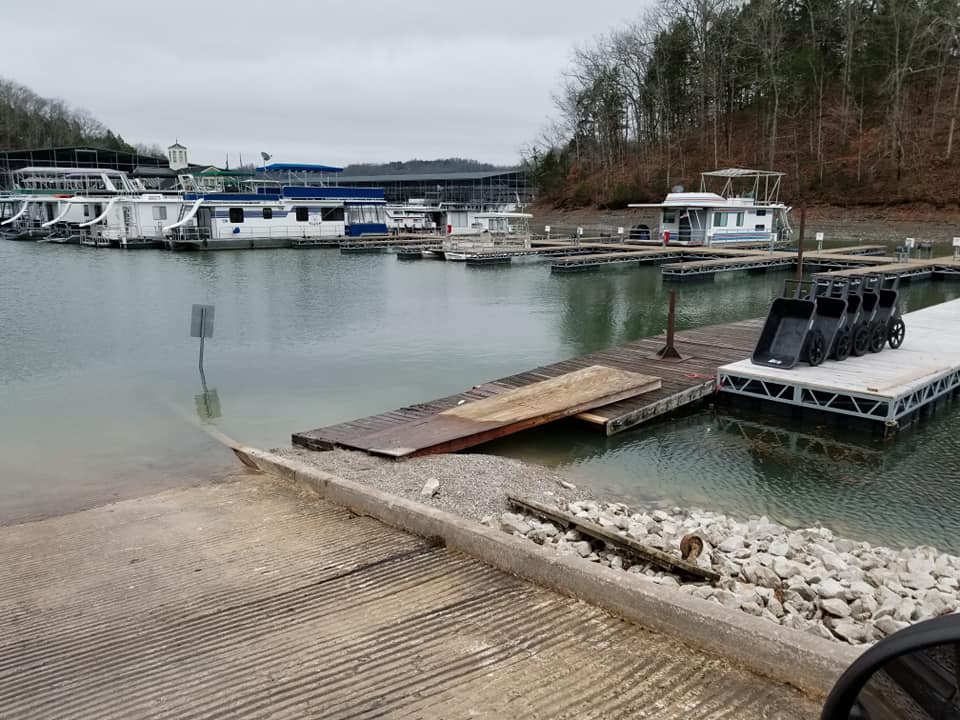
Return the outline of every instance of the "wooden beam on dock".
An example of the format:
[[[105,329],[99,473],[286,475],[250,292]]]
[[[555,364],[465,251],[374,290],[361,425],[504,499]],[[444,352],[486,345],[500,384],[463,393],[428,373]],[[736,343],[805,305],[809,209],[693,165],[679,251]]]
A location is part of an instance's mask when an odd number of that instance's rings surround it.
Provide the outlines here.
[[[510,503],[532,514],[537,515],[567,528],[574,528],[582,534],[603,542],[609,546],[674,573],[693,578],[715,582],[720,579],[720,575],[713,571],[683,560],[659,549],[641,543],[633,538],[620,534],[591,521],[565,512],[532,499],[508,493],[507,497]]]

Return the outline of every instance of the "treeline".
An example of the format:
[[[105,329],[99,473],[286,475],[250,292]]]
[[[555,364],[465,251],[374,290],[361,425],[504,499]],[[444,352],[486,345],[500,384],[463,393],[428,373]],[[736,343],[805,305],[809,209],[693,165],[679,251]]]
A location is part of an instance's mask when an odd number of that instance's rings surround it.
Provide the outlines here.
[[[778,169],[791,175],[787,190],[796,197],[857,202],[923,201],[957,202],[960,160],[960,3],[953,0],[662,0],[644,16],[575,51],[555,99],[558,115],[525,157],[543,194],[561,204],[579,205],[595,203],[617,206],[630,201],[658,198],[675,182],[690,182],[700,170],[733,165]]]
[[[163,151],[158,146],[131,145],[84,110],[72,107],[62,100],[41,97],[27,87],[13,81],[0,77],[0,149],[22,149],[55,146],[88,145],[131,152],[138,151],[145,154],[162,155]]]
[[[469,159],[459,158],[444,158],[446,159],[397,161],[379,164],[371,163],[351,164],[344,169],[343,176],[380,175],[395,175],[413,173],[441,173],[487,171],[494,171],[504,169],[504,167]]]

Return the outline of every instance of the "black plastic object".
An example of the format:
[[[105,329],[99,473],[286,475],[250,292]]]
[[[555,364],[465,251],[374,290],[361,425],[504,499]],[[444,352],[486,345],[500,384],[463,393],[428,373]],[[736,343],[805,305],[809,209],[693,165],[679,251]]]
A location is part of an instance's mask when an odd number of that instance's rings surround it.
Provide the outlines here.
[[[847,309],[847,299],[839,297],[835,297],[825,292],[817,292],[815,297],[816,309],[812,329],[818,331],[822,334],[825,345],[824,356],[833,351],[836,337],[846,323]],[[813,365],[821,364],[818,362],[810,362],[815,357],[808,351],[808,362]],[[815,291],[821,289],[814,286]],[[813,344],[807,349],[812,350]]]
[[[830,346],[829,357],[839,361],[845,360],[850,356],[852,348],[852,329],[856,324],[859,317],[860,301],[859,295],[850,295],[850,284],[848,278],[836,278],[829,280],[820,280],[816,287],[817,297],[826,296],[836,302],[842,303],[843,308],[833,340]],[[818,315],[820,310],[818,305]]]
[[[861,302],[858,324],[852,330],[852,355],[861,356],[871,349],[871,338],[875,328],[874,322],[879,301],[879,296],[876,290],[876,282],[874,278],[865,277],[861,279],[857,289]]]
[[[826,700],[821,715],[821,720],[881,720],[887,718],[921,718],[951,720],[960,717],[957,701],[960,694],[957,669],[960,658],[960,615],[948,614],[911,625],[882,640],[868,649],[853,662],[837,681]]]
[[[881,277],[877,282],[877,291],[879,298],[874,323],[876,328],[871,336],[872,340],[876,336],[872,345],[879,343],[878,352],[887,341],[892,349],[896,349],[902,344],[905,334],[905,324],[902,319],[898,302],[899,296],[898,286],[900,278],[889,278],[885,279]]]
[[[754,364],[783,369],[791,369],[801,360],[814,361],[812,365],[821,362],[830,348],[820,329],[813,333],[817,306],[816,301],[809,296],[801,297],[799,282],[793,292],[787,291],[792,281],[786,281],[784,295],[774,299],[759,339],[751,359]],[[813,354],[808,353],[812,348]]]

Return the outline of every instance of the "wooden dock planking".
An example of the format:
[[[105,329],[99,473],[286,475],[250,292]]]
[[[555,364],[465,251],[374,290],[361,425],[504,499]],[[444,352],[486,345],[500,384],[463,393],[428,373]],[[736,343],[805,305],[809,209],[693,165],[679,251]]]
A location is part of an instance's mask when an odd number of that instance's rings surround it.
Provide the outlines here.
[[[886,247],[883,245],[869,245],[864,245],[844,246],[813,251],[822,254],[843,254],[866,255],[882,255],[886,253]]]
[[[716,388],[716,368],[751,355],[762,326],[761,318],[677,332],[676,344],[683,357],[679,360],[662,360],[654,353],[665,344],[665,335],[643,338],[612,348],[542,366],[475,386],[461,393],[406,407],[385,414],[293,434],[293,444],[316,450],[327,450],[336,447],[348,447],[356,437],[369,433],[364,425],[376,420],[379,428],[423,418],[456,407],[460,401],[470,401],[527,385],[597,364],[661,378],[661,387],[637,397],[608,404],[588,411],[586,421],[601,426],[607,435],[613,435],[712,395]]]
[[[588,410],[595,407],[659,389],[661,383],[659,378],[597,365],[592,365],[556,377],[532,382],[422,417],[403,421],[355,437],[342,445],[351,449],[363,450],[372,454],[396,458],[441,452],[453,452]]]

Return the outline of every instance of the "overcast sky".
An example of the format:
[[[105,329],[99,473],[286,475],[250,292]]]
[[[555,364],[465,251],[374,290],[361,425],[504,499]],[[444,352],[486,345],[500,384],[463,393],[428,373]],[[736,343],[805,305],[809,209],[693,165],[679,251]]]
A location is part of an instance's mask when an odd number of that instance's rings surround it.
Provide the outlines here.
[[[523,145],[536,137],[551,112],[551,95],[573,47],[640,13],[646,0],[482,0],[473,4],[446,0],[367,1],[269,0],[125,2],[5,0],[3,11],[0,73],[46,96],[55,96],[86,109],[129,142],[157,143],[165,147],[179,137],[193,162],[222,163],[227,152],[232,162],[255,159],[262,150],[273,154],[276,161],[341,163],[463,156],[489,162],[513,163]]]

